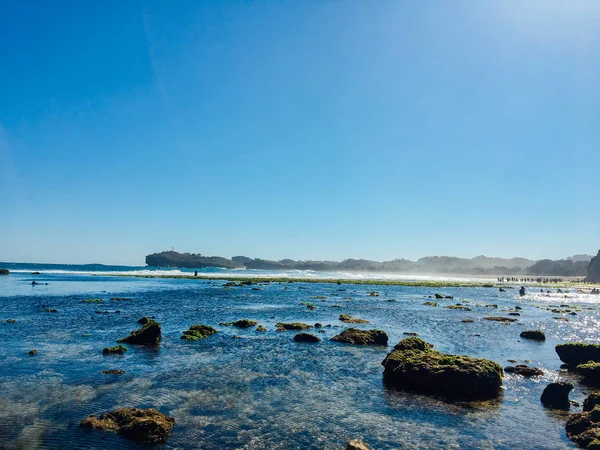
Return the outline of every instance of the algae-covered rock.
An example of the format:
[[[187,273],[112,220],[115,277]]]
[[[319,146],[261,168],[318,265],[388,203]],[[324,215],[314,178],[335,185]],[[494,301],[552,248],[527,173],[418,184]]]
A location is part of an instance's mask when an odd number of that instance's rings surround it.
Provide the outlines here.
[[[6,322],[9,323],[16,323],[16,320],[14,319],[7,319]]]
[[[528,366],[523,364],[520,364],[515,366],[508,366],[504,368],[504,371],[508,373],[512,373],[523,376],[527,377],[536,376],[542,376],[543,372],[541,369],[533,367]]]
[[[568,382],[554,382],[547,385],[542,394],[540,399],[542,404],[546,407],[550,408],[568,410],[570,406],[569,398],[568,397],[570,392],[574,387],[572,383]]]
[[[258,323],[257,321],[248,319],[242,319],[232,322],[222,322],[218,325],[225,326],[234,326],[240,328],[249,328],[257,325]]]
[[[422,304],[426,306],[430,306],[437,307],[439,303],[431,301],[427,301]]]
[[[540,330],[527,330],[520,333],[520,337],[527,339],[538,341],[545,341],[546,337],[544,332]]]
[[[426,350],[434,347],[429,343],[418,337],[413,336],[408,338],[403,339],[397,343],[394,347],[395,350]]]
[[[465,306],[460,304],[455,304],[457,305],[449,305],[444,307],[447,309],[457,310],[468,311],[472,311],[471,308],[469,308]]]
[[[344,343],[363,345],[387,345],[388,340],[388,336],[386,332],[381,330],[362,330],[354,328],[349,328],[330,339],[333,341]]]
[[[489,317],[484,317],[485,320],[491,321],[495,321],[499,322],[508,323],[516,322],[519,320],[517,319],[501,316],[491,316]]]
[[[117,340],[117,342],[121,343],[128,343],[133,344],[154,346],[159,344],[162,336],[160,324],[157,322],[151,320],[151,321],[147,323],[141,328],[137,330],[132,331],[130,335],[124,338]]]
[[[194,340],[203,339],[213,335],[219,331],[214,328],[209,326],[203,325],[192,325],[189,329],[184,331],[180,339],[189,340]]]
[[[54,308],[47,308],[46,307],[45,312],[54,313],[58,313],[58,310]]]
[[[576,443],[581,447],[590,450],[597,450],[600,445],[600,416],[599,393],[593,393],[584,400],[583,407],[583,412],[571,415],[567,421],[566,426],[566,431],[567,437]]]
[[[112,347],[104,348],[102,353],[106,355],[107,354],[123,354],[126,350],[127,352],[127,348],[121,345],[120,345]]]
[[[446,396],[453,399],[476,400],[497,398],[501,392],[503,372],[501,366],[494,362],[489,360],[456,355],[449,355],[431,349],[429,344],[424,346],[420,341],[418,345],[404,344],[387,355],[382,364],[385,368],[383,376],[386,385],[395,388],[429,394]]]
[[[590,361],[600,362],[600,344],[590,344],[579,342],[569,342],[571,343],[559,344],[555,348],[555,349],[560,359],[564,362],[575,366],[577,365],[586,363]]]
[[[124,437],[140,443],[154,444],[158,444],[166,442],[171,432],[175,419],[162,414],[155,409],[122,408],[97,416],[93,414],[81,421],[80,426],[97,430],[116,432]]]
[[[124,370],[118,369],[106,369],[108,370],[103,370],[99,373],[103,374],[107,374],[118,375],[126,373]]]
[[[144,325],[150,322],[155,318],[154,316],[148,317],[149,316],[145,316],[143,317],[136,322],[143,325]]]
[[[600,362],[589,361],[586,363],[577,365],[574,370],[578,374],[582,375],[587,383],[595,385],[600,385]]]
[[[322,340],[320,338],[316,336],[309,333],[299,333],[295,335],[293,339],[297,342],[305,342],[314,343],[319,342]]]
[[[0,275],[9,275],[10,273],[11,272],[7,269],[3,268],[1,269],[0,270]]]
[[[29,351],[28,354],[33,356],[38,354],[38,350],[37,349],[33,349]]]
[[[262,325],[259,325],[256,329],[256,331],[261,332],[266,332],[268,331],[267,328]]]
[[[307,324],[299,322],[286,323],[280,322],[276,324],[276,328],[278,331],[287,330],[303,330],[307,329],[312,328],[312,325]]]
[[[105,303],[105,300],[101,299],[85,299],[81,301],[83,302],[81,303]]]
[[[353,316],[346,314],[342,314],[339,316],[339,320],[345,323],[357,323],[355,324],[362,323],[367,324],[370,322],[367,320],[353,317]]]

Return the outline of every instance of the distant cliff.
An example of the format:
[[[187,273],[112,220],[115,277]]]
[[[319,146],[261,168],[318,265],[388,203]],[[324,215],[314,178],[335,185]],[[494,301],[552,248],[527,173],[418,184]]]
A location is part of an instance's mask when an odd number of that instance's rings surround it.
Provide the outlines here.
[[[380,262],[362,259],[348,259],[341,261],[298,261],[287,259],[277,261],[238,256],[229,259],[222,257],[188,253],[180,253],[173,251],[166,251],[146,256],[147,266],[188,268],[197,269],[212,267],[233,269],[238,268],[273,270],[301,270],[357,272],[402,273],[432,273],[494,275],[537,275],[560,276],[586,276],[588,264],[592,256],[581,255],[561,260],[547,260],[535,261],[523,258],[502,259],[479,256],[470,259],[444,256],[425,257],[415,261],[400,259]]]
[[[585,281],[595,283],[600,283],[600,249],[597,255],[590,262],[588,268],[588,273],[587,277]]]

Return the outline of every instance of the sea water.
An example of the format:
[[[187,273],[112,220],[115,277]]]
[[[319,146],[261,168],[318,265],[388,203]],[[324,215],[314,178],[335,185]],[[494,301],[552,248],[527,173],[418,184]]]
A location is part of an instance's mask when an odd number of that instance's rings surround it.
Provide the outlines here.
[[[155,408],[177,420],[165,448],[336,449],[359,437],[374,449],[415,448],[574,448],[563,431],[567,414],[544,409],[538,399],[547,383],[565,379],[576,383],[570,398],[581,402],[589,390],[574,377],[559,370],[561,363],[553,349],[556,344],[568,341],[600,342],[598,295],[532,292],[521,298],[514,287],[503,293],[491,288],[444,288],[315,283],[277,283],[227,288],[223,286],[232,271],[215,270],[224,280],[136,278],[106,274],[136,274],[149,269],[132,267],[12,266],[2,264],[13,272],[0,278],[0,448],[134,449],[144,447],[110,433],[79,428],[79,421],[91,414],[126,406]],[[383,385],[381,361],[405,332],[415,332],[443,352],[493,359],[504,367],[511,358],[544,369],[544,377],[530,378],[505,373],[503,395],[497,401],[459,404],[432,397],[388,389]],[[390,347],[351,346],[328,340],[346,327],[337,317],[344,312],[372,322],[354,327],[383,329],[390,335]],[[159,349],[130,346],[126,354],[103,356],[101,351],[139,327],[138,318],[155,315],[164,333]],[[320,344],[293,342],[294,332],[275,332],[276,322],[323,323]],[[220,333],[198,341],[182,341],[179,336],[194,323],[215,326]],[[269,330],[264,333],[217,325],[242,318],[255,319]],[[508,325],[482,320],[484,316],[503,315],[516,306],[523,307],[518,322]],[[546,343],[521,340],[520,331],[541,328],[547,335]],[[557,314],[543,308],[564,304],[579,305],[577,315]],[[442,306],[464,303],[473,311],[450,310]],[[125,369],[124,375],[100,374],[105,369]],[[245,271],[243,276],[266,276],[263,271]],[[81,303],[86,298],[102,298],[106,303]],[[428,299],[436,293],[454,297],[446,300]],[[437,301],[438,307],[424,306],[424,301]],[[132,300],[113,301],[111,297],[126,297]],[[309,302],[317,308],[309,310],[302,302]],[[39,351],[34,357],[27,354],[32,348]],[[469,317],[474,323],[460,322]]]

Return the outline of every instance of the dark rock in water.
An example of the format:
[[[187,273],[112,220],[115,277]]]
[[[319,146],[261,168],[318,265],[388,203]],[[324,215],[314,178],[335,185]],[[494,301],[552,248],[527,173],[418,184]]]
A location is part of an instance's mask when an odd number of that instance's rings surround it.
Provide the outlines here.
[[[434,307],[438,306],[438,303],[437,302],[427,301],[423,303],[423,305],[428,306],[434,306]]]
[[[359,440],[353,440],[348,443],[348,444],[345,450],[370,450],[370,449],[363,441]]]
[[[107,369],[109,370],[104,370],[99,373],[103,374],[107,374],[118,375],[126,373],[124,370],[116,369]]]
[[[344,343],[363,345],[387,345],[388,339],[387,333],[381,330],[361,330],[354,328],[349,328],[330,339],[333,341]]]
[[[570,342],[572,343],[558,344],[555,348],[556,352],[561,360],[566,363],[576,366],[577,365],[586,363],[590,361],[600,362],[600,344],[590,344],[579,342]]]
[[[29,351],[28,354],[34,356],[32,355],[36,355],[38,354],[38,350],[37,349],[33,349]]]
[[[581,413],[572,414],[567,421],[566,426],[566,431],[567,437],[583,448],[591,450],[596,450],[600,449],[600,405],[598,405],[598,393],[594,393],[584,400],[583,409]]]
[[[45,312],[54,313],[58,313],[58,310],[53,308],[47,308],[46,307]]]
[[[232,322],[222,322],[218,325],[225,326],[234,326],[240,328],[249,328],[257,325],[258,323],[257,321],[248,319],[242,319]]]
[[[314,335],[307,333],[299,333],[294,336],[294,340],[297,342],[308,342],[312,343],[316,342],[320,342],[321,340],[320,338]]]
[[[106,355],[107,354],[123,354],[126,350],[127,352],[127,348],[121,345],[116,346],[107,348],[104,348],[102,353]]]
[[[403,332],[403,335],[410,336],[418,336],[418,333],[414,332]]]
[[[40,275],[40,272],[38,271],[33,271],[35,272],[31,272],[31,275]]]
[[[320,323],[315,323],[314,327],[317,328],[321,328],[323,325]]]
[[[503,372],[501,366],[490,360],[473,358],[465,356],[443,354],[430,348],[430,344],[424,342],[419,344],[419,349],[400,341],[395,350],[388,354],[382,363],[385,368],[383,376],[386,385],[400,389],[428,394],[445,396],[452,399],[473,400],[491,399],[500,396]]]
[[[509,312],[509,314],[507,315],[514,316],[520,316],[521,314],[517,312]]]
[[[158,444],[166,442],[171,432],[175,419],[162,414],[154,409],[122,408],[97,416],[93,414],[81,421],[80,426],[97,430],[116,432],[124,437],[140,443],[154,444]]]
[[[585,281],[591,283],[600,283],[600,251],[599,249],[597,256],[592,259],[589,264],[588,269],[588,274]]]
[[[500,287],[499,290],[499,292],[506,292],[504,288]]]
[[[514,366],[508,366],[504,368],[504,371],[508,373],[513,373],[527,377],[536,376],[542,376],[543,372],[541,369],[533,367],[528,366],[523,364],[521,364]]]
[[[445,297],[441,295],[442,294],[436,293],[435,296],[436,299],[442,299]]]
[[[427,350],[434,347],[432,344],[428,343],[422,339],[417,337],[410,337],[402,340],[397,343],[394,347],[395,350]]]
[[[572,383],[566,382],[556,382],[554,383],[550,383],[544,390],[540,398],[541,402],[545,407],[559,409],[568,410],[570,406],[569,399],[568,397],[570,392],[574,387]]]
[[[9,275],[10,273],[8,269],[3,268],[1,269],[0,270],[0,275]]]
[[[527,330],[520,333],[520,337],[527,339],[538,341],[545,341],[546,337],[544,332],[540,330]]]
[[[144,325],[152,321],[155,317],[155,316],[145,316],[143,317],[136,322]]]
[[[16,323],[16,320],[14,319],[7,319],[6,322],[9,323]]]
[[[260,332],[264,332],[268,331],[263,325],[259,325],[256,329],[256,331]]]
[[[492,316],[490,317],[484,317],[485,320],[491,321],[495,321],[507,323],[515,322],[519,321],[516,319],[507,317],[499,316]]]
[[[518,310],[522,310],[522,307],[518,306],[515,306],[515,309]]]
[[[280,322],[276,324],[276,327],[277,331],[290,330],[303,330],[307,329],[312,328],[312,326],[304,323],[299,322],[287,323]]]
[[[471,308],[469,308],[465,306],[460,304],[455,304],[457,305],[449,305],[444,307],[447,309],[457,310],[468,311],[472,311]]]
[[[467,323],[472,323],[475,321],[472,319],[465,319],[460,322]]]
[[[370,322],[367,320],[353,317],[353,316],[346,314],[342,314],[339,316],[339,320],[345,323],[362,323],[367,324]]]
[[[584,364],[580,364],[575,367],[574,371],[584,377],[586,382],[597,386],[600,385],[600,363],[598,362],[590,361]]]
[[[126,343],[142,345],[147,345],[152,346],[159,345],[162,337],[161,328],[159,323],[154,321],[150,321],[138,330],[132,331],[130,335],[124,338],[117,340],[117,342],[122,343]]]
[[[189,340],[196,340],[206,338],[215,334],[219,331],[214,328],[209,326],[203,325],[192,325],[189,329],[184,331],[180,339]]]

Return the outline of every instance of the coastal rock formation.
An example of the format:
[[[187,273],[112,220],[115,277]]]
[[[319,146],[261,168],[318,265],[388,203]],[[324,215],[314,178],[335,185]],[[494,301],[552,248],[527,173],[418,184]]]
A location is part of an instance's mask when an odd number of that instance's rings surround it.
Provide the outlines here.
[[[225,326],[234,326],[240,328],[249,328],[257,325],[258,323],[257,321],[248,319],[242,319],[232,322],[222,322],[218,325]]]
[[[353,316],[346,314],[342,314],[339,316],[339,320],[345,323],[354,323],[356,324],[361,323],[366,324],[371,323],[367,320],[353,317]]]
[[[568,410],[570,406],[569,398],[568,397],[570,392],[574,387],[572,383],[568,382],[556,382],[548,384],[544,390],[540,399],[542,404],[546,407],[550,408]]]
[[[1,269],[0,270],[0,275],[9,275],[10,273],[8,269],[3,268]]]
[[[499,322],[508,323],[516,322],[519,320],[512,318],[500,316],[491,316],[489,317],[484,317],[485,320],[491,321],[495,321]]]
[[[363,345],[387,345],[388,340],[388,336],[386,332],[381,330],[361,330],[354,328],[349,328],[330,339],[333,341],[344,343]]]
[[[584,400],[583,407],[583,412],[574,414],[570,416],[566,424],[566,431],[567,437],[583,448],[591,450],[600,450],[600,393],[593,393]]]
[[[322,340],[320,338],[314,335],[307,333],[299,333],[295,335],[293,339],[297,342],[307,342],[314,343],[319,342]]]
[[[507,373],[513,373],[527,377],[535,376],[539,376],[543,375],[543,371],[538,368],[528,366],[523,364],[521,364],[514,366],[508,366],[503,369]]]
[[[206,338],[217,333],[219,331],[214,328],[209,326],[203,325],[192,325],[189,329],[184,331],[180,339],[189,340],[196,340]]]
[[[312,328],[312,326],[304,323],[298,322],[286,323],[280,322],[276,324],[276,330],[278,331],[289,330],[303,330],[307,329]]]
[[[588,268],[588,273],[585,279],[586,282],[595,283],[600,283],[600,249],[597,254],[590,262]]]
[[[392,352],[386,356],[382,363],[385,368],[383,376],[385,384],[391,387],[428,394],[441,395],[454,399],[475,400],[491,399],[500,396],[503,372],[501,366],[491,360],[472,358],[467,356],[449,355],[431,349],[430,344],[424,345],[420,342],[414,340],[418,338],[408,338],[403,341],[413,340],[409,342],[400,341]]]
[[[137,442],[149,444],[158,444],[166,442],[175,423],[175,419],[162,414],[155,409],[122,408],[97,416],[93,414],[80,422],[80,427],[90,428],[96,430],[115,432],[127,438]]]
[[[589,361],[589,362],[582,364],[577,365],[573,371],[577,373],[584,377],[586,383],[593,385],[598,386],[600,385],[600,362]]]
[[[353,440],[348,443],[348,444],[345,450],[370,450],[370,449],[363,441],[359,440]]]
[[[124,370],[118,369],[106,369],[108,370],[103,370],[99,373],[104,374],[120,375],[126,373]]]
[[[565,363],[575,366],[586,363],[590,361],[600,362],[600,344],[590,344],[579,342],[569,342],[571,343],[559,344],[555,347],[555,350],[561,360]]]
[[[127,352],[127,348],[121,345],[120,345],[112,347],[104,348],[102,353],[106,355],[107,354],[123,354],[126,350]]]
[[[159,345],[162,337],[161,328],[159,323],[151,320],[138,330],[132,331],[130,335],[124,338],[117,340],[117,342],[152,346]]]
[[[395,350],[427,350],[434,347],[429,343],[418,337],[412,336],[413,337],[406,338],[398,342],[394,347]]]
[[[546,337],[544,332],[540,330],[527,330],[520,333],[520,337],[527,339],[538,341],[545,341]]]

